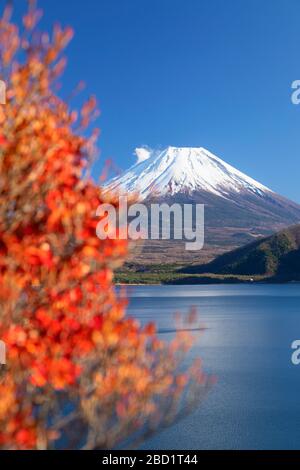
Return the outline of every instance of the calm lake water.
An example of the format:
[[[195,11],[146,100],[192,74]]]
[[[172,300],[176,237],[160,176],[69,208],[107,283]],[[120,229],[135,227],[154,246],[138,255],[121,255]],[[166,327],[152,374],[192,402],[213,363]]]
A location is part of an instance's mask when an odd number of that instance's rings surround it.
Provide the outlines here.
[[[129,314],[136,316],[144,323],[155,320],[161,329],[174,328],[174,312],[187,312],[191,306],[196,306],[206,329],[199,344],[190,355],[190,359],[198,355],[203,359],[205,370],[217,376],[218,382],[200,407],[190,416],[146,442],[143,448],[152,449],[300,449],[300,366],[294,366],[291,362],[291,344],[293,340],[300,339],[300,284],[284,285],[220,285],[198,286],[137,286],[127,288],[130,299]]]

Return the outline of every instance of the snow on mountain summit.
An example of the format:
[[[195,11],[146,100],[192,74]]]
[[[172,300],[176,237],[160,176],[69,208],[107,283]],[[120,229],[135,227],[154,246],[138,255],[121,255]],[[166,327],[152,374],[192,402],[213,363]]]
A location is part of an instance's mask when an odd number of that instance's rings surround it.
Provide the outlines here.
[[[270,189],[244,174],[202,147],[197,148],[181,147],[168,147],[163,150],[148,150],[147,158],[138,158],[138,162],[120,176],[109,181],[107,187],[114,191],[138,192],[143,199],[151,195],[160,196],[174,195],[178,193],[191,194],[195,192],[205,191],[224,198],[228,198],[230,194],[244,192],[259,195],[272,192]],[[136,150],[138,157],[144,155],[141,148]]]

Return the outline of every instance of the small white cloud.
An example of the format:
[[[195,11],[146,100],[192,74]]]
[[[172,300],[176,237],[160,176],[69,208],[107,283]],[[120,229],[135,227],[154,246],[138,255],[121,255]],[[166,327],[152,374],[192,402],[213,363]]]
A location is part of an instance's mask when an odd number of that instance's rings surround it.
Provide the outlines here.
[[[150,148],[146,147],[142,147],[140,148],[136,148],[134,152],[137,158],[137,163],[140,163],[146,160],[151,156],[152,152],[152,151]]]

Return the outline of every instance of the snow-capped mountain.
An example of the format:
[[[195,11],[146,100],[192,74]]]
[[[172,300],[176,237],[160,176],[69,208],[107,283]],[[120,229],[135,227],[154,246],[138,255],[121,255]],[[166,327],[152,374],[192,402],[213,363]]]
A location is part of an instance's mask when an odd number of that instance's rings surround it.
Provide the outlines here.
[[[228,198],[233,193],[247,192],[260,195],[264,193],[272,194],[271,190],[236,169],[202,147],[196,148],[186,148],[169,147],[161,151],[148,151],[144,149],[136,149],[140,160],[121,176],[113,179],[109,184],[110,189],[128,192],[138,192],[143,199],[152,196],[172,196],[178,193],[191,194],[198,191],[205,191],[221,197]]]
[[[144,200],[146,204],[154,201],[173,203],[201,203],[205,205],[205,247],[198,256],[206,261],[212,259],[215,255],[242,245],[256,237],[268,235],[280,229],[300,222],[300,205],[277,194],[270,189],[225,162],[204,148],[170,147],[163,150],[149,150],[145,148],[135,150],[139,161],[120,176],[113,179],[107,183],[106,188],[111,191],[121,194],[135,193],[139,200]],[[145,243],[144,251],[138,261],[143,263],[178,262],[194,262],[195,255],[188,254],[177,240],[167,241],[156,241],[150,240]]]

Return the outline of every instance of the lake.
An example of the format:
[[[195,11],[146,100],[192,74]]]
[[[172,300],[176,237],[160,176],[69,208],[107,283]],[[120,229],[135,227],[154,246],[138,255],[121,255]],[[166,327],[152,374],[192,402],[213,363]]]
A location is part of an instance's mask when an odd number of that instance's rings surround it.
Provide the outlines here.
[[[249,284],[243,285],[172,286],[131,286],[127,288],[130,301],[128,312],[138,318],[144,323],[155,320],[161,329],[172,329],[174,325],[174,312],[186,313],[192,305],[197,307],[201,321],[206,327],[199,344],[190,354],[189,360],[199,355],[203,360],[205,370],[217,376],[219,380],[206,399],[192,415],[146,442],[142,448],[152,449],[300,449],[300,366],[293,365],[291,361],[291,343],[296,339],[300,339],[300,283],[281,285]],[[169,335],[162,335],[165,339]]]

